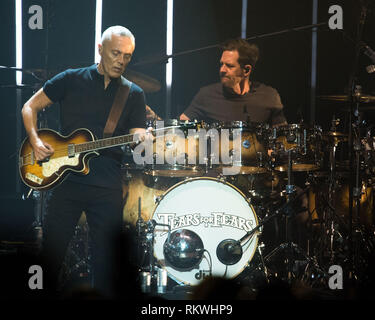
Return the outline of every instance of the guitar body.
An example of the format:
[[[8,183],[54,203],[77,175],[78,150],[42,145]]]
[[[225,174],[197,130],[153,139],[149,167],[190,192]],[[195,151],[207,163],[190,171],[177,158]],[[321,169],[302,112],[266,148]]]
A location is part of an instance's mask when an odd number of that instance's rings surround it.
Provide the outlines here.
[[[20,176],[24,183],[31,188],[38,190],[44,190],[49,189],[61,182],[69,172],[76,172],[84,174],[89,174],[88,160],[99,154],[95,151],[77,153],[69,153],[72,147],[95,140],[94,135],[87,129],[77,129],[68,136],[63,136],[51,129],[40,129],[38,134],[42,141],[49,143],[55,151],[51,157],[42,161],[35,161],[33,150],[28,137],[22,143],[19,154],[19,168]]]

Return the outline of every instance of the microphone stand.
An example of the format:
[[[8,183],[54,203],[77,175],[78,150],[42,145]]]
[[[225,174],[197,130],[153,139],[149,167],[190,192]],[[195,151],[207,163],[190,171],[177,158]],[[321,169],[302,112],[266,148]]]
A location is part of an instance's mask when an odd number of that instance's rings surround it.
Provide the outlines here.
[[[161,63],[168,63],[169,59],[175,57],[198,52],[201,51],[220,47],[220,44],[216,44],[194,49],[192,49],[172,54],[160,56],[153,59],[135,63],[132,63],[133,67],[137,66],[141,66],[150,64]],[[328,25],[328,22],[321,22],[321,23],[291,28],[279,31],[258,35],[244,39],[247,41],[251,41],[264,38],[285,34],[291,32],[295,32],[307,30]]]

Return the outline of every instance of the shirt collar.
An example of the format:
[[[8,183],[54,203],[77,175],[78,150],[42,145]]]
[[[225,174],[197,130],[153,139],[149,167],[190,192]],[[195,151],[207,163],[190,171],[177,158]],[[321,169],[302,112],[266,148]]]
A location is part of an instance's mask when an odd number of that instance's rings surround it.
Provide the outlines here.
[[[98,64],[93,64],[93,65],[89,67],[89,69],[93,77],[94,78],[102,82],[104,82],[104,75],[100,74],[97,68]],[[115,79],[111,79],[110,83],[114,83],[118,84],[120,83],[120,79],[121,77]]]

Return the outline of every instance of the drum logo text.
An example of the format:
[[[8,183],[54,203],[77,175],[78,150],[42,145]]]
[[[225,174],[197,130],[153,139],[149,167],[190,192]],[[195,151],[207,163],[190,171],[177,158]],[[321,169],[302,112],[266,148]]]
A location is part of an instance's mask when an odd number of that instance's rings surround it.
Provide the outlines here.
[[[199,213],[176,216],[176,213],[158,213],[157,215],[161,222],[161,223],[170,225],[171,231],[177,229],[183,228],[191,226],[198,226],[202,224],[207,228],[210,227],[222,227],[226,226],[246,231],[247,232],[252,230],[256,226],[254,221],[245,219],[241,217],[234,215],[224,213],[220,212],[214,212],[207,216],[203,216]]]

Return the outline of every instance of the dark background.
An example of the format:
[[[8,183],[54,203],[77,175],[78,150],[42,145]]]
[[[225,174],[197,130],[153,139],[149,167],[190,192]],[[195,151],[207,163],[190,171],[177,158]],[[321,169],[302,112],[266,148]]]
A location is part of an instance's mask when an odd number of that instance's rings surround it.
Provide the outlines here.
[[[35,87],[20,89],[22,103],[17,104],[16,89],[3,86],[15,84],[15,71],[0,70],[1,137],[2,141],[0,207],[0,223],[2,231],[8,230],[8,234],[21,235],[34,218],[34,200],[23,201],[19,199],[29,191],[22,185],[17,174],[17,154],[19,145],[25,135],[19,114],[23,104],[48,78],[69,67],[87,66],[94,62],[95,0],[66,1],[50,0],[23,0],[23,67],[43,69],[38,75],[44,80],[39,81],[25,72],[22,82]],[[344,104],[317,100],[315,105],[311,103],[311,29],[256,39],[262,55],[251,77],[277,89],[281,96],[288,122],[295,123],[303,120],[310,124],[315,117],[315,123],[328,131],[333,114],[340,118],[345,123]],[[136,36],[136,51],[129,68],[142,73],[161,82],[161,91],[146,94],[147,102],[162,117],[166,116],[165,59],[159,62],[147,63],[165,55],[166,41],[166,0],[145,1],[104,0],[102,30],[118,23],[129,28]],[[176,0],[174,4],[174,53],[218,44],[227,38],[240,36],[242,0]],[[331,31],[326,27],[318,29],[317,83],[316,94],[345,94],[348,87],[349,80],[353,70],[355,46],[348,38],[356,39],[361,0],[333,1],[319,0],[318,22],[327,22],[329,18],[328,9],[330,5],[337,4],[343,7],[345,38],[341,31]],[[219,49],[213,48],[180,55],[173,59],[173,76],[171,118],[177,118],[188,105],[201,86],[218,81]],[[312,0],[273,0],[253,1],[249,0],[247,16],[247,38],[300,26],[312,25]],[[1,0],[0,11],[2,49],[0,53],[0,65],[15,66],[15,13],[13,0]],[[355,71],[365,93],[375,95],[375,75],[366,73],[364,68],[372,62],[362,53]],[[370,0],[362,38],[368,45],[375,49],[375,6]],[[43,30],[32,30],[28,29],[28,8],[35,4],[43,7]],[[51,107],[45,113],[49,127],[57,129],[58,108]],[[371,121],[372,113],[364,115]]]

